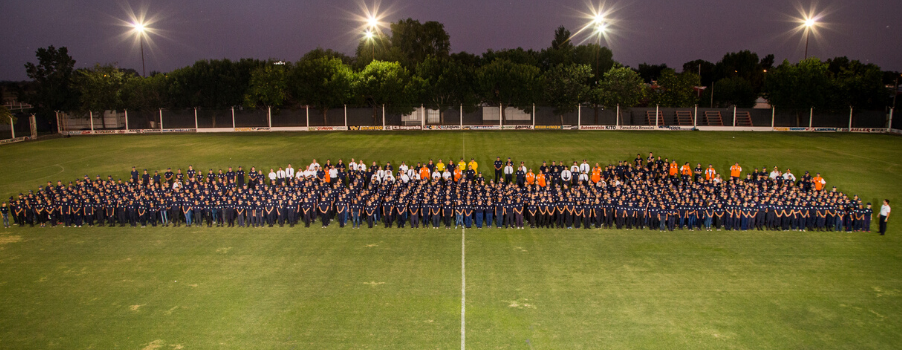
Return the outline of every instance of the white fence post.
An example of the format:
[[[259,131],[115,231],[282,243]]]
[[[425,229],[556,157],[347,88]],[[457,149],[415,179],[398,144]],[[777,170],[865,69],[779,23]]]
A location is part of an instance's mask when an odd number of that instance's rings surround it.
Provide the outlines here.
[[[532,114],[531,119],[532,117],[532,124],[534,130],[535,128],[536,121],[535,118],[535,105],[533,102],[532,109]]]
[[[310,124],[309,123],[309,105],[306,105],[306,125],[309,129]]]
[[[385,108],[385,104],[383,104],[382,109],[382,117],[383,131],[387,130],[386,129],[386,125]]]
[[[11,135],[14,140],[16,138],[15,133],[15,126],[11,115],[9,118],[11,129],[12,134]]]
[[[848,126],[850,130],[848,131],[851,131],[852,126],[853,112],[853,108],[851,105],[850,107],[849,122]]]
[[[127,133],[129,130],[128,115],[127,110],[124,111],[125,117],[125,129]]]
[[[463,106],[461,103],[460,110],[460,123],[459,123],[462,130],[463,122]]]
[[[194,110],[195,128],[196,130],[199,129],[198,118],[197,108],[195,106]]]
[[[733,126],[735,129],[736,125],[737,113],[737,109],[736,105],[734,105],[733,118]]]
[[[347,121],[347,107],[345,103],[344,108],[344,126],[346,127],[348,126]]]
[[[655,123],[655,127],[656,129],[659,123],[659,107],[660,106],[656,105],[656,111],[655,116],[656,114]]]
[[[268,106],[267,116],[268,126],[270,128],[272,128],[271,117],[271,108],[272,107]]]
[[[94,129],[93,116],[93,112],[91,111],[89,111],[90,125],[91,131],[93,135]]]
[[[891,108],[889,114],[889,116],[886,127],[888,133],[889,132],[890,132],[892,127],[892,123],[894,108]]]
[[[772,119],[771,128],[774,128],[775,124],[775,107],[776,106],[772,105]]]
[[[233,105],[230,109],[231,113],[233,129],[237,128],[236,127],[236,119],[234,107]]]
[[[697,127],[697,118],[698,106],[696,103],[693,115],[693,127]]]
[[[581,105],[578,104],[578,119],[577,128],[578,130],[581,125]]]
[[[503,128],[503,104],[499,103],[499,127],[502,128]]]
[[[55,111],[55,116],[57,123],[57,129],[59,135],[61,132],[60,120],[59,115],[59,111]],[[127,129],[127,118],[126,120],[126,131]],[[127,116],[127,110],[126,112],[126,118]]]
[[[162,108],[159,109],[160,125],[160,129],[162,132],[163,128],[163,121]]]
[[[615,127],[619,129],[619,125],[620,108],[618,103],[616,106],[615,125]]]
[[[420,108],[421,114],[421,129],[425,129],[426,110],[425,109],[423,104],[422,103]]]

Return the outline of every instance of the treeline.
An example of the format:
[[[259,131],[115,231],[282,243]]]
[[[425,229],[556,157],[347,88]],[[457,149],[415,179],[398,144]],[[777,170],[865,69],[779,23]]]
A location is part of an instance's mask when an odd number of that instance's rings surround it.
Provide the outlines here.
[[[35,81],[28,89],[20,89],[20,100],[34,105],[39,114],[57,111],[142,110],[195,108],[220,109],[241,106],[252,108],[296,108],[307,105],[320,111],[324,116],[329,109],[343,106],[372,107],[374,118],[382,106],[393,112],[408,112],[421,105],[441,110],[462,106],[471,110],[480,105],[501,105],[528,110],[534,104],[554,107],[557,114],[574,111],[579,104],[604,107],[631,106],[691,107],[697,105],[752,107],[760,95],[783,109],[846,109],[850,106],[861,109],[882,109],[889,104],[890,91],[886,89],[886,81],[894,73],[882,72],[879,67],[843,57],[822,61],[813,57],[795,64],[785,61],[775,67],[773,54],[762,57],[749,51],[729,53],[716,63],[698,60],[685,63],[680,74],[665,65],[640,64],[635,70],[615,62],[611,49],[595,44],[573,44],[570,32],[563,27],[558,28],[549,47],[539,51],[522,49],[490,50],[480,55],[450,52],[450,40],[441,23],[407,19],[391,24],[391,35],[381,34],[360,41],[354,56],[317,48],[294,62],[252,59],[230,60],[201,60],[188,67],[142,77],[133,70],[118,68],[115,64],[96,65],[90,69],[73,70],[74,61],[65,48],[44,47],[37,51],[38,64],[26,63],[27,75]],[[701,94],[697,86],[706,87]]]

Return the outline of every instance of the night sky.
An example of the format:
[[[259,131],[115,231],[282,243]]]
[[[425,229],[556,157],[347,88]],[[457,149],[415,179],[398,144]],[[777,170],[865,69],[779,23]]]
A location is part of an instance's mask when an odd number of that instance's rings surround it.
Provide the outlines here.
[[[34,53],[37,48],[51,45],[68,47],[78,68],[91,66],[95,63],[117,63],[120,67],[141,70],[140,55],[136,40],[121,37],[129,28],[121,26],[121,21],[128,19],[128,7],[139,13],[141,8],[158,20],[151,26],[162,32],[151,36],[154,45],[145,49],[148,71],[168,71],[191,64],[198,59],[272,58],[294,61],[316,46],[352,54],[362,29],[353,16],[362,15],[361,2],[334,0],[188,0],[118,1],[0,0],[0,80],[23,80],[27,78],[22,64],[36,61]],[[812,3],[781,0],[699,0],[669,1],[631,0],[606,3],[611,12],[612,37],[605,44],[613,50],[615,60],[634,67],[641,63],[664,63],[679,70],[684,62],[701,58],[715,63],[727,52],[748,49],[762,56],[771,53],[775,55],[777,64],[783,60],[799,61],[804,53],[804,38],[801,32],[792,33],[796,25],[790,17],[800,17],[799,8],[810,9]],[[406,18],[443,23],[451,38],[451,50],[481,54],[487,49],[522,48],[538,50],[549,46],[556,26],[563,25],[574,32],[587,23],[590,4],[582,0],[527,0],[509,1],[487,0],[393,0],[380,3],[384,23]],[[814,8],[823,15],[816,35],[812,35],[808,54],[824,59],[839,56],[876,64],[885,70],[902,70],[902,0],[820,1]],[[586,40],[586,36],[578,36],[576,42]]]

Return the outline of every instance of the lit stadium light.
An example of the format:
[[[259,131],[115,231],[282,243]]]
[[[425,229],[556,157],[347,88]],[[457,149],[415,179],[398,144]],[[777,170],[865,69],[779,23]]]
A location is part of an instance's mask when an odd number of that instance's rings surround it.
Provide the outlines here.
[[[795,37],[799,34],[800,41],[799,45],[804,47],[805,52],[804,56],[807,60],[808,54],[808,48],[811,40],[817,41],[820,37],[820,30],[825,29],[829,29],[829,24],[822,20],[832,11],[830,8],[819,10],[814,7],[814,5],[807,9],[802,7],[801,5],[797,5],[797,15],[787,15],[786,20],[795,26],[784,34],[788,37]]]

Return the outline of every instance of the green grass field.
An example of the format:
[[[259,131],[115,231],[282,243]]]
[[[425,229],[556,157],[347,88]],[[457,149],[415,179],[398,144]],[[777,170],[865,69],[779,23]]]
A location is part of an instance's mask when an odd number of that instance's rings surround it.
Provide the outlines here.
[[[0,349],[455,349],[461,346],[462,258],[465,258],[465,346],[470,349],[896,349],[902,336],[902,226],[893,218],[887,236],[862,233],[627,231],[605,230],[457,230],[274,228],[12,228],[0,231]],[[650,152],[690,163],[713,163],[722,174],[736,160],[746,169],[764,166],[791,167],[798,177],[806,170],[822,172],[829,185],[878,205],[884,197],[900,207],[902,138],[887,135],[678,132],[527,132],[301,133],[76,137],[0,146],[0,193],[3,199],[46,183],[97,175],[125,177],[132,165],[149,170],[193,166],[199,169],[239,166],[265,168],[343,157],[385,162],[475,157],[485,170],[498,155],[537,166],[540,160],[614,162]]]

